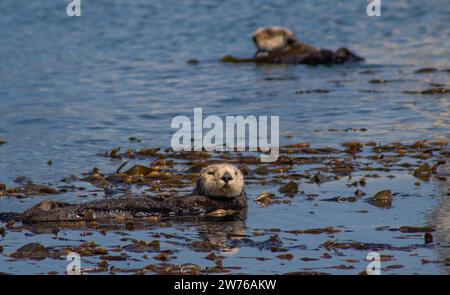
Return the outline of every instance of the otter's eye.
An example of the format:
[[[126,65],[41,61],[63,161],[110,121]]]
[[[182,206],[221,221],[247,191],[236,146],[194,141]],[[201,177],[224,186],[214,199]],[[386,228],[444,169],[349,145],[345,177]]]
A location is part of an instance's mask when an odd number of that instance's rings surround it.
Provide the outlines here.
[[[212,171],[210,171],[206,174],[210,175],[214,175],[214,172]]]

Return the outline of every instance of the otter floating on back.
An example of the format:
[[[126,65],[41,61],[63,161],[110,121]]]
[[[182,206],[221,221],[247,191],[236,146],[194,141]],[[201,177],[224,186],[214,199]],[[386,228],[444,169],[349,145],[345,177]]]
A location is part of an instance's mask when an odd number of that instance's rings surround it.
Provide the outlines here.
[[[156,216],[160,218],[183,217],[208,217],[212,213],[219,211],[211,216],[223,217],[227,216],[233,219],[245,219],[247,210],[247,200],[244,188],[244,179],[240,170],[235,166],[228,164],[213,164],[202,169],[197,185],[192,194],[185,196],[179,196],[171,194],[157,198],[148,196],[122,197],[89,202],[81,204],[71,204],[49,200],[43,201],[27,210],[23,214],[7,213],[0,214],[0,219],[5,220],[11,219],[25,223],[87,221],[123,219],[143,219]]]
[[[347,62],[356,62],[365,60],[346,48],[340,48],[334,52],[326,49],[321,49],[302,43],[289,29],[278,27],[267,27],[258,29],[253,35],[253,41],[258,50],[253,58],[242,59],[231,56],[226,56],[220,60],[223,62],[249,62],[275,64],[293,64],[322,65],[341,64]]]

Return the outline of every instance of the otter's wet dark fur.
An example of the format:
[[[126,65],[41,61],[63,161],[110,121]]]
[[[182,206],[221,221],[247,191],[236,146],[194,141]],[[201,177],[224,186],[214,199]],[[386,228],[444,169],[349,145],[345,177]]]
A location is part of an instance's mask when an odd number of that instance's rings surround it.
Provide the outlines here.
[[[230,199],[220,198],[212,198],[200,195],[176,196],[170,196],[163,199],[156,199],[150,196],[128,197],[95,201],[82,204],[70,204],[62,202],[46,200],[38,204],[27,210],[22,214],[9,214],[9,218],[7,214],[3,214],[3,219],[13,219],[17,221],[21,221],[25,223],[42,222],[75,221],[83,221],[102,220],[120,218],[143,218],[156,215],[161,218],[206,216],[206,214],[219,209],[230,210],[234,211],[239,219],[246,215],[247,202],[245,193],[243,193],[237,198]]]

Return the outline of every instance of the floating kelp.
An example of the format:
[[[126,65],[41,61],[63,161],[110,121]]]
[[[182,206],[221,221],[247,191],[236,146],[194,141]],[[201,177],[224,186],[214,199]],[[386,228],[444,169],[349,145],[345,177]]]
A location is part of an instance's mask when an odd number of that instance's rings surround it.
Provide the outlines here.
[[[289,196],[292,196],[299,192],[299,188],[298,184],[292,181],[288,183],[280,188],[279,191],[280,192]]]
[[[315,235],[322,234],[332,234],[341,232],[342,231],[331,226],[330,227],[322,228],[311,229],[301,230],[292,230],[286,231],[284,232],[295,234],[295,235],[302,234],[311,234]]]
[[[414,171],[413,175],[418,178],[422,180],[427,181],[429,180],[432,172],[432,170],[429,164],[427,163],[425,163],[423,164],[415,170]]]
[[[52,195],[59,194],[59,191],[46,185],[36,184],[31,181],[27,181],[26,184],[22,185],[12,188],[7,188],[5,184],[0,184],[0,196],[5,196],[19,198],[25,198],[33,196],[46,195]]]
[[[421,68],[414,71],[414,73],[418,74],[422,74],[435,73],[439,71],[439,69],[435,68],[428,67],[426,68]]]
[[[450,93],[450,89],[448,88],[441,87],[437,87],[435,88],[427,89],[419,91],[414,91],[406,90],[408,91],[403,91],[404,94],[416,94],[429,95],[446,94]]]
[[[280,254],[275,257],[282,260],[289,260],[289,261],[293,259],[294,257],[294,255],[290,253],[286,253],[284,254]]]
[[[290,144],[280,148],[280,157],[273,164],[261,163],[259,158],[249,153],[207,152],[189,152],[177,153],[170,149],[142,148],[123,150],[118,149],[105,153],[113,159],[101,169],[89,167],[81,176],[61,177],[60,185],[52,183],[57,194],[51,196],[52,201],[42,202],[44,198],[38,197],[43,209],[66,202],[65,196],[79,191],[86,197],[79,202],[87,203],[104,197],[115,202],[119,199],[139,200],[143,197],[162,201],[179,194],[184,195],[191,192],[201,169],[210,163],[226,162],[238,165],[246,176],[246,184],[251,187],[252,212],[263,215],[265,209],[269,218],[266,228],[252,228],[245,224],[245,217],[236,226],[228,214],[236,213],[221,206],[201,213],[204,218],[185,219],[172,216],[146,215],[126,209],[108,212],[91,208],[81,212],[85,220],[79,222],[21,223],[17,213],[0,214],[0,219],[17,221],[0,226],[0,236],[5,253],[9,250],[8,239],[13,236],[21,235],[30,239],[39,239],[38,235],[47,233],[51,239],[66,244],[56,247],[35,247],[35,258],[65,259],[67,252],[74,250],[89,258],[86,263],[91,266],[82,272],[149,274],[198,274],[247,272],[246,265],[226,266],[228,262],[251,259],[256,262],[284,265],[299,274],[316,274],[314,270],[320,263],[320,269],[333,269],[333,273],[361,273],[360,265],[365,262],[356,251],[384,251],[381,257],[383,262],[394,261],[398,251],[420,253],[420,247],[439,248],[437,228],[417,224],[400,226],[383,223],[384,227],[371,229],[393,237],[389,243],[371,243],[344,239],[354,239],[359,229],[346,223],[326,223],[306,228],[300,223],[286,228],[270,223],[269,213],[277,212],[274,216],[281,216],[282,212],[297,209],[304,214],[310,214],[312,222],[325,210],[340,210],[350,218],[373,217],[383,212],[366,204],[363,200],[381,208],[392,208],[394,195],[399,205],[417,190],[423,191],[428,185],[423,183],[421,177],[439,180],[439,184],[444,184],[445,175],[442,171],[449,156],[448,140],[421,140],[410,143],[387,143],[352,141],[336,147],[316,147],[304,142]],[[401,191],[397,185],[389,185],[398,181],[411,184],[410,191]],[[395,272],[401,265],[392,263],[384,267],[386,271]],[[30,180],[21,177],[17,187],[25,187]],[[395,188],[395,193],[387,189],[373,195],[380,186]],[[96,244],[105,238],[109,241],[117,240],[117,244]],[[201,260],[188,261],[193,250]],[[27,258],[27,248],[14,256]],[[258,255],[245,256],[249,249],[255,250]],[[0,184],[0,191],[5,192],[11,188]],[[301,261],[301,267],[296,271],[294,261]],[[423,251],[417,259],[419,264],[423,256]],[[110,217],[107,222],[98,217]],[[91,245],[93,237],[99,241]],[[444,265],[446,260],[436,260]],[[401,246],[394,242],[401,239]],[[326,203],[321,201],[332,201],[337,203]],[[194,204],[190,209],[197,210]],[[422,183],[420,189],[416,183]]]
[[[160,250],[160,241],[158,240],[154,240],[150,242],[139,240],[140,241],[135,241],[134,243],[124,246],[123,249],[132,252],[139,252],[137,253],[144,252],[159,252]]]
[[[17,259],[25,259],[38,260],[42,260],[50,256],[51,256],[51,252],[45,247],[42,245],[38,243],[31,243],[19,248],[16,252],[9,254],[10,257]]]
[[[369,200],[370,203],[378,207],[387,208],[391,208],[392,206],[392,192],[389,190],[384,190],[377,193],[372,197]]]
[[[325,242],[322,246],[327,250],[340,249],[342,250],[351,249],[362,251],[382,251],[387,250],[406,251],[410,251],[414,250],[417,246],[396,247],[383,243],[367,243],[355,241],[347,242],[340,242],[333,240]]]

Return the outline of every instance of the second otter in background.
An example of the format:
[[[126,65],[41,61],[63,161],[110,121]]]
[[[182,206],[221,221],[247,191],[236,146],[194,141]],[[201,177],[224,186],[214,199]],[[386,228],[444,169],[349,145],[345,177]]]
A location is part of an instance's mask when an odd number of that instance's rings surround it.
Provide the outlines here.
[[[267,27],[258,29],[253,35],[253,42],[257,48],[257,52],[253,58],[242,59],[231,56],[226,56],[220,61],[227,62],[248,62],[278,64],[293,64],[322,65],[341,64],[347,62],[356,62],[365,60],[346,48],[340,48],[335,51],[324,49],[320,49],[307,44],[302,43],[289,29],[278,27]]]

